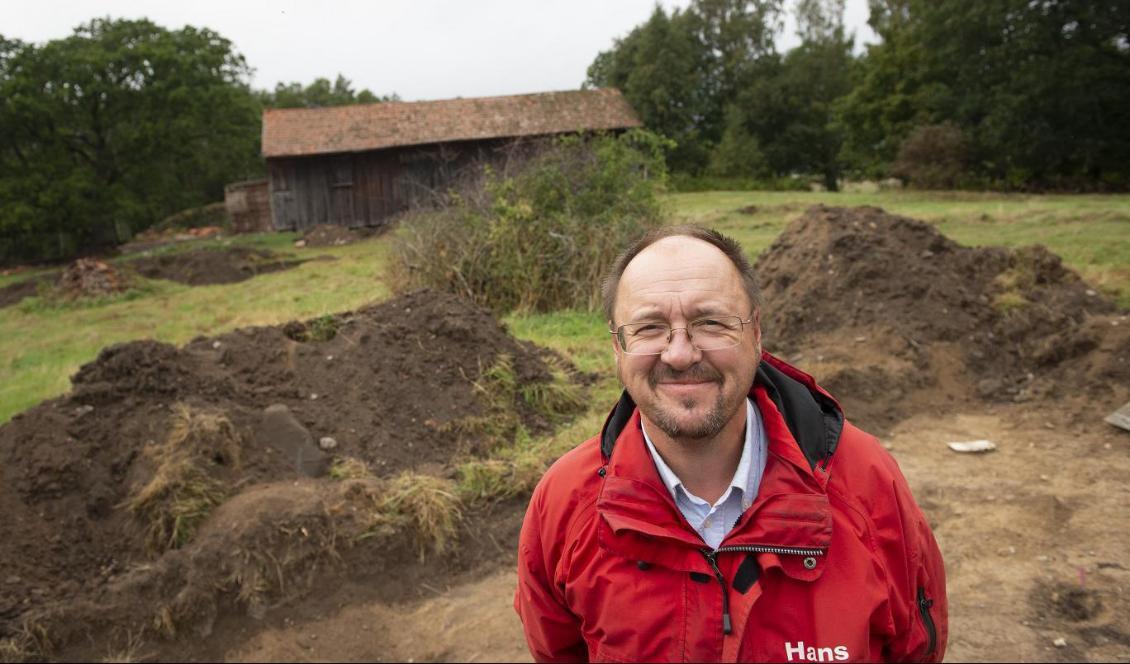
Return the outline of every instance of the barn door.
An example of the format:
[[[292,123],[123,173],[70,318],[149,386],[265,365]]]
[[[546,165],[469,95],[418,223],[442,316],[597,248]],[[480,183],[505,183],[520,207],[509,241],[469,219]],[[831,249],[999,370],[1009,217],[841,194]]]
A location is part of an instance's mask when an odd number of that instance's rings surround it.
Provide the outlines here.
[[[353,193],[353,155],[342,155],[334,158],[332,162],[331,193],[331,214],[330,223],[347,227],[354,225]]]
[[[295,230],[298,219],[294,190],[292,186],[293,173],[285,162],[268,163],[269,176],[270,206],[272,228],[277,231],[286,231]]]

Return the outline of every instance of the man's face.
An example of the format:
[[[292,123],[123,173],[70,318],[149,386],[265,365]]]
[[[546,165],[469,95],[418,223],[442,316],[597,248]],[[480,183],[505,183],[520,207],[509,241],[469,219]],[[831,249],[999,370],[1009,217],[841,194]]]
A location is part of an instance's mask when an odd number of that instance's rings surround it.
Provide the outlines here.
[[[639,408],[647,424],[655,426],[674,439],[702,439],[712,437],[736,417],[745,418],[744,400],[752,383],[760,355],[760,332],[757,312],[753,312],[736,267],[719,249],[701,240],[680,235],[659,240],[637,255],[627,266],[618,285],[612,327],[635,322],[663,322],[679,329],[704,316],[736,316],[754,321],[746,325],[739,346],[705,352],[694,348],[684,331],[677,330],[662,355],[631,355],[624,353],[613,337],[619,378]]]

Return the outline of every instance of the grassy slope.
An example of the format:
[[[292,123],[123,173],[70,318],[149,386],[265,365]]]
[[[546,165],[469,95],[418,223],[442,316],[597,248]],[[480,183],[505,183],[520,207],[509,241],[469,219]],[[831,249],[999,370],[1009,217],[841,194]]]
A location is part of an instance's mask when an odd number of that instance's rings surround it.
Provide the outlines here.
[[[386,298],[389,293],[380,277],[388,243],[380,239],[341,247],[289,251],[298,257],[335,256],[335,261],[311,261],[291,270],[267,274],[237,284],[189,287],[163,281],[146,282],[140,297],[119,297],[105,302],[74,306],[51,306],[34,298],[0,311],[0,367],[5,377],[0,383],[0,422],[46,398],[68,391],[70,377],[82,364],[95,358],[103,346],[147,337],[180,345],[198,335],[210,335],[240,327],[272,324],[357,308],[365,303]],[[279,249],[290,246],[291,236],[248,236],[237,243]]]
[[[333,255],[336,262],[310,262],[293,270],[265,275],[237,284],[192,288],[152,281],[145,291],[133,297],[81,307],[53,308],[33,300],[0,311],[0,423],[40,401],[69,390],[69,376],[83,363],[92,360],[101,348],[112,343],[147,337],[180,344],[197,335],[209,335],[248,325],[266,325],[354,308],[389,296],[380,276],[387,257],[388,238],[378,238],[345,247],[293,250],[289,235],[242,236],[234,242],[285,251],[303,257]],[[672,195],[668,198],[674,216],[714,226],[738,238],[752,256],[764,249],[790,220],[810,204],[878,205],[896,213],[927,220],[961,243],[1018,245],[1040,242],[1059,254],[1091,282],[1118,297],[1123,306],[1130,307],[1130,196],[1016,196],[946,193],[934,194],[893,192],[828,194],[784,192],[710,192]],[[585,312],[566,312],[551,314],[512,314],[505,319],[516,335],[565,352],[582,370],[602,376],[593,392],[590,413],[556,436],[553,448],[566,447],[593,433],[615,398],[616,388],[608,336],[598,315]],[[736,211],[751,204],[759,208],[753,215]],[[17,278],[0,278],[0,287]]]

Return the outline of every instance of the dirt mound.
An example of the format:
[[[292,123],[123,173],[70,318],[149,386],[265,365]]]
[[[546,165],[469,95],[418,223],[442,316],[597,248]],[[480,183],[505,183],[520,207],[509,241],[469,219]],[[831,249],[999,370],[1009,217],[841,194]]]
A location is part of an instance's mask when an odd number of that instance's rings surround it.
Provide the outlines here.
[[[31,278],[16,282],[0,288],[0,308],[2,308],[16,304],[28,297],[33,297],[39,294],[41,289],[51,289],[52,279],[43,277],[38,278]]]
[[[463,522],[445,521],[457,463],[476,458],[508,433],[481,426],[500,419],[534,432],[545,431],[563,412],[581,406],[575,373],[557,356],[512,338],[490,313],[454,297],[423,291],[362,310],[276,327],[247,328],[214,338],[198,338],[182,348],[147,340],[109,347],[73,376],[73,392],[22,413],[0,429],[0,506],[10,535],[0,540],[0,643],[37,651],[82,642],[101,625],[153,630],[168,636],[209,632],[215,617],[226,610],[260,615],[271,603],[304,591],[317,571],[367,555],[371,569],[385,569],[385,554],[412,561],[425,546],[405,533],[426,533],[428,545],[441,551]],[[571,402],[549,411],[514,386],[539,386],[576,390]],[[433,563],[433,574],[478,553],[467,545],[449,563]]]
[[[127,265],[144,277],[155,279],[165,279],[192,286],[233,283],[243,281],[258,275],[293,268],[303,261],[287,259],[267,250],[236,247],[222,250],[207,249],[141,258],[131,261]]]
[[[858,406],[865,418],[886,425],[913,407],[912,393],[927,392],[926,405],[974,396],[986,400],[1015,400],[1108,390],[1110,381],[1130,382],[1130,323],[1112,302],[1087,285],[1054,254],[1039,246],[1011,249],[997,247],[967,248],[952,242],[928,224],[868,207],[850,209],[816,206],[794,221],[758,259],[756,267],[764,292],[763,324],[768,347],[819,373],[840,396]]]
[[[78,299],[105,296],[125,291],[129,288],[129,280],[114,267],[104,262],[95,259],[81,258],[69,265],[60,275],[57,286],[59,292],[65,299]]]
[[[306,233],[299,242],[306,247],[322,247],[346,245],[357,241],[366,236],[363,232],[347,228],[343,226],[332,224],[322,224],[316,226]]]

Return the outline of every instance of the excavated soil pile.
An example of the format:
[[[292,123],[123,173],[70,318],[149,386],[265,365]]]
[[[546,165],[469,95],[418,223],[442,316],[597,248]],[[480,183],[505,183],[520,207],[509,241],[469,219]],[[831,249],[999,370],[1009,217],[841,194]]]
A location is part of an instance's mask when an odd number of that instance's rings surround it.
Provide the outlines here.
[[[77,299],[104,296],[122,292],[129,288],[129,280],[114,267],[104,262],[94,259],[83,258],[75,261],[62,272],[57,283],[57,288],[63,297],[69,299]]]
[[[1024,401],[1032,398],[1107,395],[1130,384],[1130,319],[1110,300],[1088,286],[1054,254],[1040,246],[1011,249],[997,247],[967,248],[952,242],[928,224],[868,207],[850,209],[816,206],[794,221],[760,257],[756,266],[764,294],[763,324],[767,348],[789,357],[818,376],[849,406],[847,414],[874,426],[888,424],[919,407],[930,408],[965,399]]]
[[[405,578],[384,575],[400,561],[415,562],[419,548],[384,511],[401,509],[388,501],[402,472],[411,470],[449,482],[456,463],[477,457],[489,443],[473,424],[500,408],[498,393],[487,387],[502,365],[514,385],[576,386],[576,373],[555,355],[514,338],[486,311],[451,296],[422,290],[364,310],[280,326],[242,329],[215,338],[198,338],[182,348],[147,340],[109,347],[72,377],[73,392],[24,412],[0,428],[0,509],[6,525],[0,543],[0,647],[86,656],[91,653],[65,649],[95,637],[103,648],[111,626],[124,634],[206,635],[225,610],[260,617],[270,604],[305,591],[318,572],[346,565],[348,576],[379,574],[374,583],[400,587]],[[508,411],[529,431],[545,431],[551,424],[515,392],[502,393]],[[497,526],[501,542],[515,536],[521,509],[479,528],[482,534]],[[369,469],[342,481],[333,459],[362,461]],[[402,484],[403,501],[450,498],[446,490],[422,494]],[[445,563],[429,563],[428,574],[442,576]],[[462,560],[475,553],[471,545],[460,545]],[[162,521],[152,516],[176,502]],[[407,533],[436,526],[421,522]]]
[[[350,229],[339,225],[329,224],[322,224],[314,227],[304,235],[301,241],[305,247],[319,247],[338,246],[350,244],[364,238],[367,234],[363,231]]]
[[[200,250],[141,258],[128,263],[136,272],[147,278],[170,280],[192,286],[233,283],[243,281],[258,275],[293,268],[303,261],[286,259],[272,252],[264,250],[237,247],[223,250]]]

